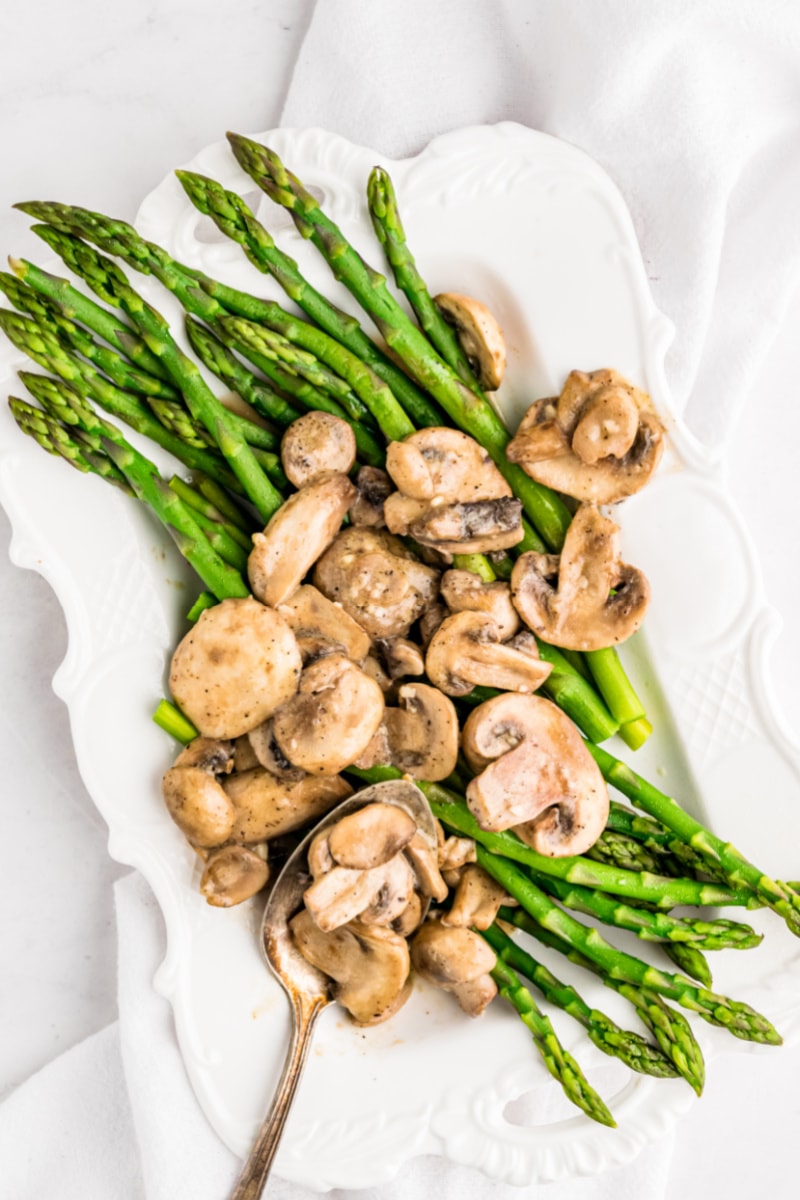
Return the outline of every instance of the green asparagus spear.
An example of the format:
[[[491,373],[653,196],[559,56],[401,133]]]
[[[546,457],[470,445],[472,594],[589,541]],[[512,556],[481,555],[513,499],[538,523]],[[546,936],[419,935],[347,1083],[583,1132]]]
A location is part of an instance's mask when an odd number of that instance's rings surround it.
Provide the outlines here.
[[[281,393],[252,374],[210,330],[199,322],[187,317],[185,324],[188,338],[193,349],[205,366],[233,391],[240,396],[262,415],[284,428],[302,415],[302,410],[293,407]]]
[[[494,924],[482,934],[499,958],[511,968],[537,986],[547,1000],[565,1011],[582,1024],[593,1043],[605,1054],[618,1058],[634,1071],[658,1077],[675,1077],[678,1073],[672,1062],[659,1048],[637,1034],[623,1029],[602,1012],[589,1006],[574,988],[555,977],[547,968],[511,939],[498,925]]]
[[[89,447],[78,442],[64,426],[45,412],[36,408],[20,398],[10,396],[8,401],[13,417],[22,431],[33,438],[47,452],[61,457],[83,473],[95,473],[127,494],[133,496],[134,492],[127,480],[104,453],[96,453]]]
[[[692,978],[698,981],[706,988],[711,988],[713,983],[711,969],[704,953],[706,946],[701,947],[694,944],[674,942],[665,943],[662,947],[667,957],[671,959],[679,969]]]

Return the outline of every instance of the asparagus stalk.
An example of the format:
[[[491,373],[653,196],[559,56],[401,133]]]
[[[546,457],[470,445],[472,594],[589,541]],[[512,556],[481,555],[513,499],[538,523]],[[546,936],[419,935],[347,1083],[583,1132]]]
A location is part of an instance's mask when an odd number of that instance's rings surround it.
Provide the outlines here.
[[[672,798],[659,791],[625,764],[601,748],[587,742],[587,747],[597,763],[606,781],[627,796],[629,800],[676,834],[713,868],[722,871],[731,887],[749,891],[784,918],[791,932],[800,937],[800,896],[787,886],[773,880],[745,858],[736,848],[718,838],[688,813]]]
[[[112,262],[87,245],[72,238],[70,242],[76,266],[80,266],[82,276],[105,301],[123,310],[136,327],[150,349],[159,359],[184,397],[192,415],[206,427],[264,522],[278,509],[282,499],[260,466],[239,429],[231,420],[227,410],[207,386],[197,366],[181,350],[172,337],[166,320],[132,288],[123,272]]]
[[[67,280],[48,273],[26,260],[9,258],[9,264],[15,276],[51,303],[66,317],[88,328],[126,356],[141,369],[168,382],[170,378],[160,362],[131,327],[77,290]]]
[[[478,390],[476,378],[453,329],[444,318],[432,298],[408,245],[392,182],[387,172],[382,167],[374,167],[368,179],[367,196],[373,227],[392,269],[396,283],[406,296],[422,329],[440,355],[465,384],[473,390]]]
[[[684,946],[690,943],[703,950],[746,949],[756,946],[764,939],[749,926],[724,919],[705,921],[687,917],[677,918],[665,913],[630,906],[599,890],[573,884],[535,872],[533,876],[538,887],[559,900],[566,907],[598,919],[603,923],[634,932],[641,940],[664,941]]]
[[[211,217],[219,229],[242,247],[247,256],[259,270],[270,273],[294,302],[307,314],[312,321],[366,364],[388,385],[417,427],[441,425],[443,416],[408,377],[367,336],[356,319],[335,307],[303,278],[295,261],[279,249],[272,238],[239,196],[206,177],[185,171],[176,171],[177,176],[191,201],[199,211]],[[200,284],[234,313],[257,320],[262,319],[241,295],[203,278]]]
[[[76,440],[58,421],[21,398],[10,396],[8,401],[13,417],[22,432],[33,438],[48,453],[61,457],[83,473],[95,473],[127,494],[133,496],[134,492],[127,480],[105,454],[96,452]]]
[[[668,1006],[660,995],[651,989],[635,985],[616,978],[561,938],[540,925],[521,908],[500,908],[500,919],[533,936],[544,945],[556,950],[575,964],[598,975],[605,986],[621,995],[634,1005],[641,1020],[652,1031],[660,1048],[682,1077],[686,1079],[699,1096],[702,1092],[705,1080],[705,1066],[701,1049],[686,1018],[679,1012]]]
[[[663,865],[660,873],[699,874],[711,876],[725,882],[725,876],[721,870],[707,862],[678,836],[659,822],[634,811],[628,806],[612,800],[606,830],[618,837],[625,836],[637,842],[658,858]],[[672,870],[674,863],[681,869]]]
[[[566,1096],[592,1119],[608,1126],[615,1127],[616,1123],[604,1102],[588,1082],[577,1063],[561,1044],[548,1017],[538,1008],[529,990],[522,985],[514,971],[499,957],[491,973],[500,995],[512,1005],[533,1036],[534,1043],[551,1075],[560,1083]]]
[[[282,394],[252,374],[210,330],[199,322],[187,317],[185,325],[189,342],[203,364],[231,390],[235,392],[251,405],[257,412],[284,428],[302,415],[301,411],[293,407]]]
[[[586,851],[586,856],[596,861],[616,866],[622,869],[674,875],[681,875],[685,873],[681,868],[681,864],[672,855],[659,853],[652,850],[644,843],[633,837],[606,828],[592,847]]]
[[[212,503],[208,498],[177,476],[173,476],[168,484],[187,505],[200,513],[208,520],[223,527],[231,538],[244,550],[249,552],[252,547],[252,540],[241,528],[238,524],[228,520],[223,512]]]
[[[199,732],[196,728],[184,715],[179,709],[167,700],[161,700],[154,713],[152,719],[156,724],[181,744],[186,745],[199,736]],[[202,595],[191,611],[194,612],[201,600]]]
[[[502,962],[539,988],[546,1000],[567,1012],[583,1026],[592,1042],[605,1054],[618,1058],[634,1071],[658,1077],[674,1077],[679,1073],[669,1058],[656,1046],[637,1034],[623,1029],[602,1012],[589,1006],[573,987],[562,982],[542,964],[510,938],[497,923],[481,933]]]
[[[735,1037],[767,1044],[780,1044],[782,1039],[769,1021],[746,1004],[695,986],[683,976],[669,974],[618,949],[605,940],[596,929],[586,927],[557,906],[523,873],[509,861],[487,852],[482,845],[477,845],[477,862],[516,899],[530,916],[546,929],[556,934],[617,979],[644,987],[675,1000],[682,1006],[698,1013],[705,1021],[728,1029]]]
[[[709,947],[705,946],[701,949],[698,945],[686,943],[671,942],[663,945],[664,952],[682,972],[701,983],[706,988],[711,988],[713,983],[711,969],[703,951]]]
[[[551,878],[616,895],[647,901],[663,909],[685,906],[747,905],[751,895],[748,890],[737,891],[712,883],[625,871],[578,856],[551,858],[540,854],[525,844],[512,832],[490,833],[481,828],[462,798],[437,785],[427,785],[432,808],[436,817],[460,835],[470,837],[492,854],[523,865]]]

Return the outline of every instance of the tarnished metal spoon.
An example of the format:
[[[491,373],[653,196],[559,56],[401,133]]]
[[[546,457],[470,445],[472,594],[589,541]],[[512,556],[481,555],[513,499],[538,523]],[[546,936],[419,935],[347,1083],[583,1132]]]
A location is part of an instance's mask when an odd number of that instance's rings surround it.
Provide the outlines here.
[[[419,831],[435,851],[437,843],[435,822],[426,798],[411,781],[393,780],[365,787],[330,811],[303,839],[285,863],[268,898],[261,926],[261,943],[267,963],[288,996],[292,1012],[292,1033],[282,1072],[271,1106],[229,1200],[258,1200],[267,1180],[303,1069],[317,1016],[333,999],[331,981],[304,959],[294,945],[289,928],[289,920],[301,909],[303,894],[312,882],[307,866],[307,851],[312,838],[344,817],[376,801],[403,807],[415,820]]]

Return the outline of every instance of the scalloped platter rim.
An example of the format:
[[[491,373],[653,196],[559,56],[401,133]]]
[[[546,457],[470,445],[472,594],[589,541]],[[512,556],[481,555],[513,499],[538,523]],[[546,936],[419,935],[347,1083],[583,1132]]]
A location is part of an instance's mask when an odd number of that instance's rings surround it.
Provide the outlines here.
[[[512,426],[533,398],[555,392],[569,369],[614,366],[650,392],[670,428],[670,450],[655,482],[621,509],[625,556],[648,572],[655,590],[645,632],[624,649],[625,662],[656,723],[656,733],[634,763],[779,877],[791,871],[790,849],[800,838],[800,753],[774,706],[766,664],[778,617],[766,603],[754,547],[722,481],[720,464],[691,437],[670,402],[663,365],[673,328],[653,304],[630,216],[614,184],[596,163],[569,144],[509,123],[458,130],[436,139],[417,157],[397,162],[321,130],[278,130],[254,136],[273,145],[373,261],[376,254],[364,199],[365,178],[375,161],[389,166],[399,194],[410,242],[434,291],[450,288],[477,294],[497,313],[508,337],[510,365],[497,405]],[[12,559],[49,580],[66,614],[70,645],[53,685],[68,706],[78,762],[89,791],[110,828],[109,853],[145,874],[165,915],[169,947],[154,984],[172,1004],[181,1051],[196,1097],[219,1136],[237,1153],[245,1155],[276,1081],[288,1031],[284,999],[259,959],[256,901],[229,912],[209,908],[197,892],[198,864],[160,804],[159,779],[175,748],[150,719],[197,583],[147,515],[99,482],[59,469],[16,432],[5,405],[0,416],[0,498],[13,523]],[[519,1020],[497,1004],[477,1023],[461,1015],[449,998],[418,984],[407,1007],[385,1026],[357,1031],[334,1009],[324,1015],[276,1163],[280,1176],[315,1189],[371,1187],[390,1180],[415,1155],[436,1154],[479,1169],[492,1179],[525,1186],[619,1167],[668,1130],[695,1101],[685,1083],[629,1075],[557,1014],[558,1031],[608,1100],[619,1123],[616,1130],[600,1128],[570,1108],[543,1069]],[[190,204],[172,175],[144,200],[136,227],[180,259],[255,292],[278,293]],[[800,1036],[800,953],[780,923],[756,913],[752,922],[770,934],[745,971],[736,954],[720,960],[717,987],[764,1009],[789,1040]],[[222,141],[203,150],[188,165],[244,193],[315,284],[346,307],[349,299],[301,240],[285,215],[257,193]],[[764,777],[787,835],[779,848],[748,822],[747,797]],[[564,978],[578,980],[588,1001],[631,1023],[617,998],[563,964],[552,964]],[[697,1022],[705,1056],[753,1049]],[[177,326],[181,317],[173,299],[150,280],[137,278],[135,284]],[[133,729],[139,752],[121,783],[112,768],[124,746]],[[22,359],[5,345],[0,350],[0,377],[8,384]],[[693,605],[687,605],[685,579],[692,578]]]

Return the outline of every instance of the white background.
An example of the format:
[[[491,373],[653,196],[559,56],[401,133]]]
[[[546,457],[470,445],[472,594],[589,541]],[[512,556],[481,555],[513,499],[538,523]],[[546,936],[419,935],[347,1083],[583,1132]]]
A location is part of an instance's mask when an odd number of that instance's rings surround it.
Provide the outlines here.
[[[40,244],[26,232],[26,218],[9,210],[12,201],[32,198],[71,201],[131,220],[141,199],[170,169],[231,128],[264,129],[277,123],[292,67],[313,5],[304,0],[272,0],[268,5],[240,0],[131,0],[123,7],[96,0],[40,0],[36,6],[3,5],[0,15],[0,154],[0,247],[6,252],[42,258]],[[0,510],[0,761],[2,765],[2,918],[0,922],[0,1098],[52,1057],[116,1017],[115,938],[110,884],[123,871],[106,854],[106,831],[77,775],[64,706],[51,694],[50,681],[66,650],[64,622],[50,589],[36,574],[16,570],[4,557],[12,531]],[[775,689],[790,728],[800,730],[800,696],[796,687],[800,634],[795,616],[800,579],[796,514],[800,404],[796,382],[800,301],[796,296],[726,452],[732,487],[760,552],[768,596],[788,620],[772,655]],[[800,1051],[715,1061],[703,1102],[679,1132],[674,1183],[688,1196],[716,1194],[723,1179],[730,1200],[766,1189],[779,1200],[795,1193],[781,1171],[790,1169],[793,1146],[779,1141],[799,1115],[796,1083]],[[58,503],[59,466],[52,464],[53,504]],[[709,1146],[724,1147],[724,1164],[715,1152],[714,1184]]]

